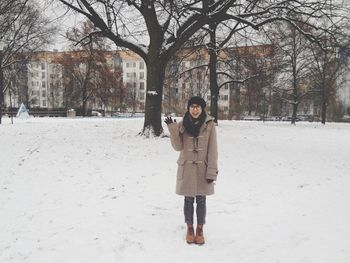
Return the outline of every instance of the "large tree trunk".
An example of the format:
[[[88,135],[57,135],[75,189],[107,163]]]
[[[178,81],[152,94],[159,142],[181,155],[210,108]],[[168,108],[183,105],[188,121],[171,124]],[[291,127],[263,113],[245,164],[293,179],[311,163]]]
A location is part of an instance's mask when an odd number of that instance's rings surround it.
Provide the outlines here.
[[[85,88],[83,88],[82,99],[82,114],[84,118],[86,115],[86,105],[87,107],[86,93],[87,93]]]
[[[4,78],[3,71],[1,67],[2,57],[0,53],[0,125],[2,122],[2,118],[4,102],[4,95],[3,91],[4,87]]]
[[[248,89],[247,95],[248,97],[248,116],[251,116],[252,110],[252,94],[251,89],[248,85],[247,90]],[[249,86],[250,84],[248,83]]]
[[[211,23],[213,24],[210,24],[210,35],[209,52],[210,60],[209,58],[210,85],[211,101],[210,114],[215,118],[214,120],[217,124],[218,120],[218,103],[219,89],[217,81],[217,64],[216,43],[216,29],[217,25],[215,23]]]
[[[291,124],[294,124],[295,125],[297,113],[298,105],[298,103],[291,104],[293,105],[293,110]]]
[[[326,89],[325,84],[323,84],[321,90],[321,95],[322,93],[321,98],[321,123],[324,124],[326,123],[326,119],[327,105],[328,104],[326,93]]]
[[[293,93],[294,101],[292,105],[293,109],[292,115],[291,124],[294,124],[295,126],[297,114],[297,110],[299,105],[298,98],[298,92],[297,87],[298,86],[294,85],[294,89]]]
[[[229,120],[235,119],[236,120],[240,120],[241,109],[240,102],[240,86],[236,84],[234,84],[232,88],[231,86],[229,90],[230,94],[229,115]]]
[[[292,106],[293,106],[293,110],[291,124],[294,124],[295,126],[297,113],[298,103],[298,91],[297,72],[297,58],[296,45],[297,44],[293,44],[293,55],[292,60],[293,78],[293,101],[294,99]],[[295,43],[295,38],[294,36],[293,41]]]
[[[156,136],[160,136],[163,132],[161,117],[162,107],[162,103],[163,83],[165,72],[165,64],[163,64],[161,59],[159,59],[159,56],[153,56],[148,58],[147,65],[147,89],[146,98],[144,127],[140,134],[148,137],[152,134]]]
[[[322,103],[321,119],[321,123],[324,124],[326,123],[326,117],[327,107],[327,103],[325,102]]]

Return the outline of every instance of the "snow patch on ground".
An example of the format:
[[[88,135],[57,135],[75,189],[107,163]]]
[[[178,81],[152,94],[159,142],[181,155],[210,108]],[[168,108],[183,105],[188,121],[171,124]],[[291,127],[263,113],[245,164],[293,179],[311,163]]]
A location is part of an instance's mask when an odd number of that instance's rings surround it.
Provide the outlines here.
[[[350,124],[337,124],[299,123],[295,126],[285,123],[222,121],[218,127],[219,155],[219,175],[214,196],[207,197],[207,223],[205,227],[206,242],[205,246],[187,245],[184,240],[185,230],[182,213],[182,198],[174,194],[177,152],[172,149],[168,138],[155,138],[147,139],[137,136],[143,124],[142,119],[115,119],[93,118],[82,119],[48,118],[31,118],[27,120],[16,120],[13,126],[7,118],[0,127],[1,162],[0,167],[0,262],[92,262],[184,262],[194,259],[199,262],[267,262],[350,263],[350,191],[349,161],[350,145]]]

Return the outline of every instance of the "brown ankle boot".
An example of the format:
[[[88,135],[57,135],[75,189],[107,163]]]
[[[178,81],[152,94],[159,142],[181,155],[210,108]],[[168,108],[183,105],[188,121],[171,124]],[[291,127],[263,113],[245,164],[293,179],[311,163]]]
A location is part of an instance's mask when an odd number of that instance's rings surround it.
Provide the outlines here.
[[[194,230],[193,225],[189,224],[188,223],[187,228],[186,240],[188,244],[191,244],[195,242]]]
[[[203,224],[200,224],[199,226],[198,224],[196,230],[195,243],[199,245],[203,245],[205,242],[203,231]]]

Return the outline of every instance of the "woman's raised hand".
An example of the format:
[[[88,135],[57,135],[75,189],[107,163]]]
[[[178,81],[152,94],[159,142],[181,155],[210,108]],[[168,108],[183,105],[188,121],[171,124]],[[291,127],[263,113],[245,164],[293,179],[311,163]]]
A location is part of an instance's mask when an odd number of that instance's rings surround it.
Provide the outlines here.
[[[172,123],[177,121],[176,120],[175,118],[174,120],[169,116],[167,117],[166,117],[164,121],[167,125]]]

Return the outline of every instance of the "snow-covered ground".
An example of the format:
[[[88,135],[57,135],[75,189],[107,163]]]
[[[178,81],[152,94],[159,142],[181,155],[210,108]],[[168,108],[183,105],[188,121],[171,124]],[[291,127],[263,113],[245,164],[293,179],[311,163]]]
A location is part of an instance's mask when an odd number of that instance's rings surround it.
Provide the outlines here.
[[[146,139],[136,136],[143,124],[143,119],[58,119],[41,118],[18,121],[13,125],[5,118],[0,130],[0,262],[67,263],[155,262],[178,263],[184,262],[293,263],[349,263],[350,257],[350,124],[337,124],[299,123],[295,126],[285,123],[276,123],[221,121],[218,129],[219,151],[219,176],[216,187],[216,194],[207,198],[207,223],[205,227],[206,244],[202,246],[186,244],[182,210],[183,198],[175,194],[176,160],[179,154],[171,148],[169,138],[158,138]]]

